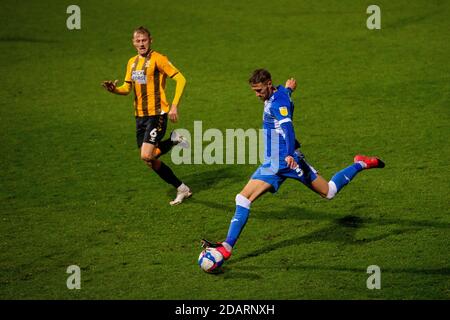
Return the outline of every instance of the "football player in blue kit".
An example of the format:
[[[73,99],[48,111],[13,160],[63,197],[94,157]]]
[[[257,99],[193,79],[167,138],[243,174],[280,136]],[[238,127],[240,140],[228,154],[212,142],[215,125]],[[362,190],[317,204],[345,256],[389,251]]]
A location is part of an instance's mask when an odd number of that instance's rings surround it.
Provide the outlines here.
[[[296,140],[292,121],[294,106],[290,96],[297,86],[295,79],[288,79],[285,85],[273,86],[270,73],[264,69],[259,69],[254,71],[249,80],[251,88],[264,103],[263,122],[265,145],[265,158],[263,163],[254,173],[247,184],[236,197],[236,210],[230,224],[226,241],[216,243],[203,239],[202,243],[203,247],[214,247],[222,254],[225,260],[229,259],[233,248],[248,219],[251,204],[259,197],[268,191],[275,193],[287,178],[296,179],[324,198],[331,199],[362,170],[373,168],[383,168],[385,165],[383,161],[376,157],[369,157],[361,155],[355,155],[353,164],[335,174],[330,181],[326,181],[305,159],[299,148],[300,144]]]

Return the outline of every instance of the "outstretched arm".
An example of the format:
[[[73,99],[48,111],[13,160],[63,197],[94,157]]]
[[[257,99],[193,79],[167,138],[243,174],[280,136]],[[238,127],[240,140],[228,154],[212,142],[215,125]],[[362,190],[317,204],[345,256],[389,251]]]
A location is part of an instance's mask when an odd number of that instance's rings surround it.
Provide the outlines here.
[[[173,122],[177,122],[178,118],[178,106],[184,90],[186,84],[186,80],[184,76],[179,72],[172,78],[176,81],[176,84],[175,95],[168,115],[170,120]]]
[[[118,80],[113,81],[103,81],[102,86],[109,92],[121,95],[127,95],[131,92],[132,84],[129,82],[124,82],[122,86],[118,87],[117,86]]]

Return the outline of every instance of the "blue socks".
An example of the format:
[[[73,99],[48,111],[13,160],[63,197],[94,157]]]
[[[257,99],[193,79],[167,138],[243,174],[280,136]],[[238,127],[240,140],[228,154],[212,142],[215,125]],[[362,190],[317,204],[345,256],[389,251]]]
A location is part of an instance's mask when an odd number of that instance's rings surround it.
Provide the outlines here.
[[[230,224],[226,240],[224,241],[232,247],[234,246],[248,219],[250,208],[251,202],[246,198],[239,194],[236,197],[236,210]]]
[[[334,182],[334,183],[336,187],[336,193],[338,192],[354,178],[357,174],[359,172],[363,170],[363,166],[359,163],[355,163],[340,171],[333,176],[330,182]]]

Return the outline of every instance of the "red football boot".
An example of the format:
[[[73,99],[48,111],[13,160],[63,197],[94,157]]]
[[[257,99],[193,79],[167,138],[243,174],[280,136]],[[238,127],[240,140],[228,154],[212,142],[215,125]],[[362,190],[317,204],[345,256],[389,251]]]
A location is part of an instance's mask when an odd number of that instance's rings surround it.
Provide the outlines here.
[[[385,167],[385,163],[380,159],[376,157],[370,157],[362,155],[356,155],[354,158],[354,162],[362,162],[366,165],[365,168],[365,169],[376,168],[383,168]]]
[[[228,260],[231,256],[231,251],[229,251],[225,248],[221,242],[214,243],[204,239],[201,240],[202,244],[203,249],[204,248],[209,248],[207,247],[214,248],[221,253],[224,259],[224,260]]]

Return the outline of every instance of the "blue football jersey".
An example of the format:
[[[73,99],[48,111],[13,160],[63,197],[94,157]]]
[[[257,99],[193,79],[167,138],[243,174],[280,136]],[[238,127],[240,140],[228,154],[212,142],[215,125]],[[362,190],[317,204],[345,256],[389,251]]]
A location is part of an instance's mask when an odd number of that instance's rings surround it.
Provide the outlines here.
[[[284,168],[285,164],[284,158],[288,155],[288,148],[286,144],[285,135],[281,127],[281,124],[291,121],[293,117],[294,105],[290,97],[291,91],[280,84],[270,98],[264,102],[263,123],[265,146],[265,162],[271,162],[273,165],[275,161]]]

